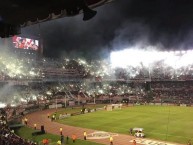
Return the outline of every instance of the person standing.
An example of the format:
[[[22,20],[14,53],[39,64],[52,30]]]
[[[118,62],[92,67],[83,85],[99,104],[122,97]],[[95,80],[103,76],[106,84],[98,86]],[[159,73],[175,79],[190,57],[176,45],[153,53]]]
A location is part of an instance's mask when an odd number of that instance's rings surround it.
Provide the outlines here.
[[[68,143],[69,138],[67,134],[66,139],[66,144],[68,144]]]
[[[113,145],[113,137],[111,135],[109,139],[110,141],[110,145]]]
[[[60,135],[62,135],[62,132],[63,130],[60,126]]]
[[[136,141],[134,139],[133,141],[133,145],[136,145]]]
[[[50,114],[48,112],[47,117],[48,118],[50,118]]]
[[[62,144],[61,141],[57,141],[57,145],[61,145]]]
[[[37,126],[37,124],[34,124],[34,130],[36,130]]]
[[[84,132],[84,140],[88,139],[87,138],[87,134],[85,130]]]
[[[133,135],[133,130],[134,129],[130,128],[130,134]]]
[[[61,139],[60,140],[62,145],[64,142],[64,137],[65,136],[61,135]]]
[[[28,119],[26,117],[24,120],[26,127],[28,123]]]
[[[75,143],[76,139],[77,138],[75,134],[73,134],[72,137],[73,143]]]
[[[56,120],[56,117],[57,113],[55,111],[54,116],[54,120]]]
[[[42,140],[43,145],[48,145],[49,143],[48,139],[47,138]]]
[[[51,121],[55,120],[55,115],[52,115]]]

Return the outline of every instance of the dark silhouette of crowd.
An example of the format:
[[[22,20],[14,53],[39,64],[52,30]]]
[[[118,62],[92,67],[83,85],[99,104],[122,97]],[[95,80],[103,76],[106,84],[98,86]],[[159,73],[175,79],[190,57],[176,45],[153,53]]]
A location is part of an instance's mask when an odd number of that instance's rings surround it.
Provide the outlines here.
[[[16,135],[13,130],[10,130],[7,124],[6,113],[3,109],[2,109],[0,113],[0,145],[35,145],[37,144],[31,141],[26,140]]]

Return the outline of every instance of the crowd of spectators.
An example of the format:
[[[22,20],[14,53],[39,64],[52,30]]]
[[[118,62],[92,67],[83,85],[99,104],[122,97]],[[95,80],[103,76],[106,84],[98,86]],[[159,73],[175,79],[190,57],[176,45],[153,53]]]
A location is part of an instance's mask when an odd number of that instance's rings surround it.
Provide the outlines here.
[[[135,81],[119,81],[86,82],[82,81],[78,82],[32,82],[27,85],[14,85],[10,87],[8,92],[9,96],[14,96],[13,99],[14,102],[19,102],[21,98],[21,100],[27,103],[40,104],[52,103],[57,102],[62,102],[66,101],[67,102],[71,101],[80,102],[101,102],[99,103],[119,102],[126,99],[131,103],[136,102],[147,102],[162,103],[191,104],[193,101],[193,94],[192,96],[193,88],[193,81],[172,81],[152,81],[148,82],[140,81],[141,82]],[[1,82],[1,88],[3,88],[4,85]],[[14,93],[11,95],[10,93]]]
[[[84,78],[91,79],[94,81],[99,81],[109,79],[121,79],[125,80],[136,79],[146,79],[150,78],[153,80],[189,80],[193,79],[192,72],[193,74],[193,65],[190,65],[187,67],[174,68],[168,65],[159,62],[155,62],[149,67],[143,65],[135,66],[129,66],[125,68],[112,68],[110,63],[106,61],[87,61],[80,59],[54,59],[44,58],[36,59],[24,57],[21,59],[9,56],[4,57],[0,58],[0,69],[1,67],[0,76],[0,80],[28,80],[39,79],[41,80],[47,78]]]
[[[134,67],[129,65],[127,68],[111,68],[110,63],[102,61],[95,61],[87,62],[83,60],[79,59],[60,59],[60,60],[44,58],[37,60],[26,58],[21,59],[17,59],[9,58],[13,60],[8,63],[5,61],[0,62],[0,68],[2,68],[0,72],[0,80],[3,81],[13,80],[14,81],[29,81],[33,80],[37,82],[38,81],[45,81],[50,80],[55,81],[63,79],[65,81],[69,81],[73,79],[83,81],[84,79],[88,79],[94,82],[99,82],[109,80],[122,80],[126,81],[145,80],[157,81],[170,80],[178,81],[185,80],[192,80],[193,78],[192,74],[193,66],[186,67],[182,67],[177,69],[163,64],[155,62],[155,64],[152,64],[151,67],[146,67],[142,65]]]
[[[26,140],[16,135],[13,130],[10,130],[7,123],[7,116],[6,112],[2,109],[1,108],[0,115],[0,126],[1,130],[0,131],[0,144],[3,145],[35,145],[37,144],[31,141],[27,140]]]
[[[156,102],[167,102],[179,104],[191,104],[193,100],[192,97],[193,99],[192,91],[193,93],[193,82],[191,81],[165,81],[167,82],[163,81],[162,82],[158,81],[159,82],[154,82],[151,84],[151,88],[153,93],[155,103]]]
[[[87,102],[91,102],[94,100],[101,102],[105,101],[108,102],[116,102],[125,99],[132,100],[132,102],[143,101],[161,102],[184,103],[192,103],[192,98],[191,93],[193,90],[191,82],[193,78],[193,66],[189,65],[188,67],[174,68],[165,64],[165,65],[161,62],[154,62],[151,66],[147,67],[142,64],[138,66],[129,66],[125,68],[111,68],[110,63],[103,61],[87,61],[80,59],[55,59],[41,58],[37,60],[26,58],[19,59],[14,57],[9,56],[3,57],[0,58],[0,79],[1,81],[0,88],[2,88],[8,84],[10,88],[8,94],[3,94],[3,96],[14,96],[14,102],[21,102],[17,98],[22,98],[27,102],[35,100],[46,103],[44,100],[62,99],[63,96],[66,96],[67,101],[74,100],[74,101],[83,100]],[[18,92],[15,94],[10,94],[13,92]],[[148,99],[150,95],[152,99]],[[9,60],[11,61],[4,61]]]

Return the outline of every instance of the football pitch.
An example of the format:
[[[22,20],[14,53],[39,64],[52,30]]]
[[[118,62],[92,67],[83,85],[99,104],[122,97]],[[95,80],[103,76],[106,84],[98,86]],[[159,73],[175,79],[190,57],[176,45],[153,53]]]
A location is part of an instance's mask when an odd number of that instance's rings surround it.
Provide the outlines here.
[[[129,129],[136,127],[144,128],[144,132],[147,138],[155,139],[179,143],[187,143],[189,140],[193,142],[193,107],[165,106],[132,106],[134,107],[129,107],[118,110],[108,111],[97,111],[97,112],[74,116],[60,120],[58,122],[69,125],[98,130],[104,131],[113,132],[124,134],[129,134]]]

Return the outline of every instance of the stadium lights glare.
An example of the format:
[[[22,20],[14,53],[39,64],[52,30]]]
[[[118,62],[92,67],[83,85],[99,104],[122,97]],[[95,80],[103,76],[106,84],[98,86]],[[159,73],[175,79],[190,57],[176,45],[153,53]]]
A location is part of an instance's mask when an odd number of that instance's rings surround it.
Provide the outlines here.
[[[111,65],[113,68],[118,67],[125,68],[129,66],[135,67],[139,67],[142,65],[146,67],[151,67],[151,66],[153,63],[161,61],[168,66],[173,67],[171,68],[177,69],[181,67],[185,67],[191,64],[193,64],[193,50],[181,51],[164,51],[148,50],[130,49],[123,49],[125,50],[111,52],[110,57]]]
[[[7,105],[5,103],[1,103],[0,101],[0,108],[3,108]]]

